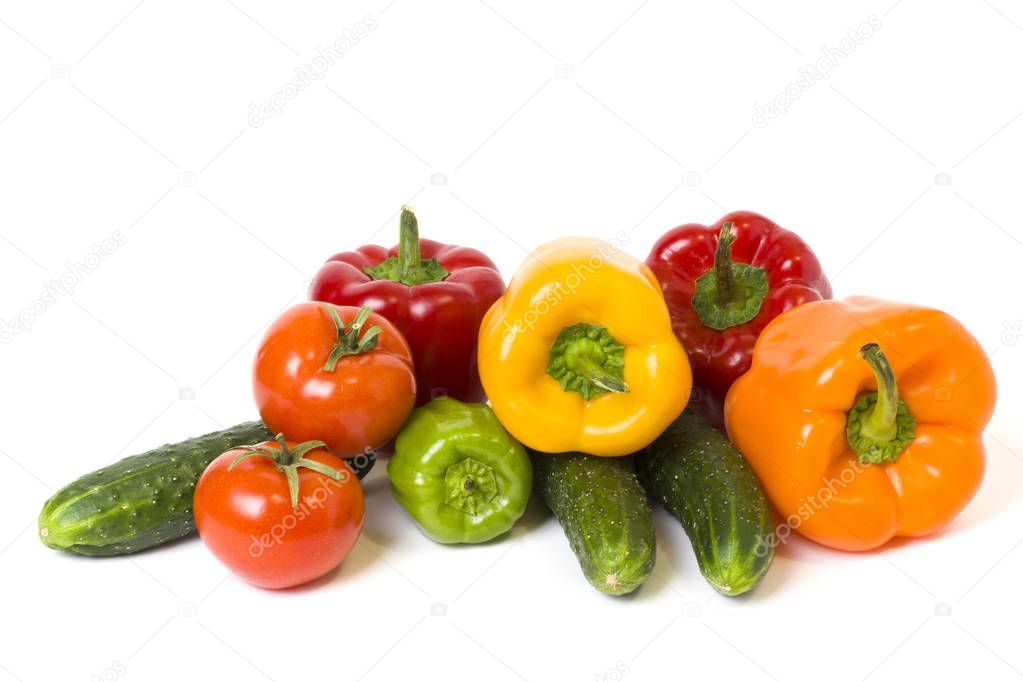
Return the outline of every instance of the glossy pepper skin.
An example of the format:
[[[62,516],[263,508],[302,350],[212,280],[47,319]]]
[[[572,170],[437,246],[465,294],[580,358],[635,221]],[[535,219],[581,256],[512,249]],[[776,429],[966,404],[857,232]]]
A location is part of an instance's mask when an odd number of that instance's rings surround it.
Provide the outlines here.
[[[753,467],[771,501],[785,519],[785,532],[796,531],[826,546],[851,552],[881,547],[892,538],[929,535],[946,526],[961,512],[980,487],[985,465],[982,431],[992,415],[996,394],[995,378],[987,356],[975,338],[955,319],[938,310],[858,296],[844,300],[809,303],[777,317],[763,332],[755,347],[751,370],[734,384],[724,404],[728,433]]]
[[[646,262],[661,284],[676,334],[688,353],[696,385],[711,394],[704,400],[719,407],[709,409],[709,416],[720,424],[720,404],[733,382],[749,368],[754,343],[765,326],[779,314],[806,302],[832,298],[832,290],[815,255],[800,237],[755,212],[741,211],[728,214],[712,225],[686,224],[669,231],[654,245]]]
[[[355,250],[334,255],[321,268],[313,280],[309,292],[310,299],[342,305],[367,306],[393,323],[403,334],[412,348],[417,384],[417,405],[422,405],[440,394],[475,402],[485,400],[478,374],[475,349],[480,322],[485,312],[504,290],[504,283],[494,263],[482,253],[474,249],[419,239],[416,217],[409,207],[402,207],[400,219],[400,244],[389,249],[375,245],[365,245]]]
[[[512,278],[507,291],[489,310],[480,329],[479,358],[481,379],[497,416],[513,436],[533,450],[548,453],[576,451],[601,456],[622,456],[636,451],[652,442],[686,408],[691,388],[691,375],[685,351],[672,332],[668,311],[656,279],[644,264],[603,241],[585,238],[564,238],[540,246]]]
[[[439,543],[477,543],[486,541],[509,531],[524,511],[532,490],[532,467],[524,448],[507,433],[488,405],[463,403],[448,397],[440,397],[414,411],[396,441],[394,454],[388,464],[388,474],[393,494],[427,536]]]

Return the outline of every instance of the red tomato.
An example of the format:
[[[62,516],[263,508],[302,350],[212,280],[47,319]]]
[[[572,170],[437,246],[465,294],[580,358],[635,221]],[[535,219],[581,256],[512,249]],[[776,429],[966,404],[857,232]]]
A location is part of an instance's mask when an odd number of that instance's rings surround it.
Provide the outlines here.
[[[402,426],[414,405],[416,390],[411,351],[404,337],[389,321],[365,307],[336,306],[328,303],[306,302],[290,308],[270,326],[257,352],[253,376],[254,395],[260,415],[272,432],[284,434],[290,441],[323,440],[334,454],[344,457],[374,450],[391,440]]]
[[[207,546],[218,559],[243,579],[261,587],[277,589],[294,586],[316,579],[338,566],[354,546],[362,527],[365,506],[363,490],[356,476],[342,459],[329,453],[317,442],[299,444],[268,441],[254,446],[227,451],[212,462],[197,482],[194,497],[194,514],[198,531]],[[291,467],[298,477],[293,488],[285,471]]]

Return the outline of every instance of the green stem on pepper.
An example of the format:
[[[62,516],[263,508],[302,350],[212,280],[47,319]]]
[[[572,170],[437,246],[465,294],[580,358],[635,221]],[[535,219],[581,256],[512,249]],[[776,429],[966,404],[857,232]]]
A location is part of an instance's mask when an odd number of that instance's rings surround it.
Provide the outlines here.
[[[749,322],[758,314],[769,289],[766,270],[746,263],[740,263],[732,261],[732,247],[736,239],[732,232],[733,222],[725,222],[720,229],[713,265],[707,272],[696,280],[692,305],[704,325],[718,331]]]
[[[735,284],[735,279],[732,269],[731,250],[735,237],[731,230],[733,223],[725,222],[720,230],[713,268],[716,285],[717,302],[719,306],[726,306],[732,301]]]
[[[860,354],[869,365],[875,375],[878,388],[876,392],[864,394],[856,402],[848,414],[846,432],[849,445],[857,454],[862,464],[894,462],[915,437],[916,422],[904,401],[899,398],[896,379],[890,363],[877,343],[869,343],[861,347]]]
[[[389,280],[398,282],[409,286],[443,281],[450,273],[437,262],[436,258],[422,259],[417,217],[409,206],[402,206],[400,214],[398,254],[390,257],[375,266],[364,266],[362,270],[374,280]]]
[[[588,401],[602,393],[615,393],[628,392],[629,388],[624,379],[624,346],[615,339],[605,327],[586,323],[579,323],[562,329],[550,350],[546,373],[559,382],[563,390],[577,392]]]

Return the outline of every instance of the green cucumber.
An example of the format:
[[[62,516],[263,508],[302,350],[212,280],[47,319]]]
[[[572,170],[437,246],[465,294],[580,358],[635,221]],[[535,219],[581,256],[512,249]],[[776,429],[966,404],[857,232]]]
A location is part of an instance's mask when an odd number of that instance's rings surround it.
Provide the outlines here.
[[[720,593],[731,596],[749,591],[762,580],[771,563],[774,552],[772,513],[758,481],[746,460],[733,444],[704,418],[687,409],[657,440],[635,455],[636,470],[643,487],[670,512],[679,519],[693,546],[701,572],[710,584]]]
[[[213,459],[230,449],[273,439],[274,434],[258,421],[252,421],[173,444],[167,444],[144,453],[129,457],[81,477],[58,491],[45,503],[38,519],[39,537],[47,547],[88,556],[107,556],[127,554],[143,550],[192,533],[195,529],[192,507],[193,492],[200,475]],[[372,466],[376,457],[368,455],[346,460],[361,479]]]
[[[554,455],[541,453],[531,453],[534,470],[534,486],[560,523],[588,581],[599,591],[613,595],[627,594],[639,587],[653,571],[655,560],[655,540],[651,504],[631,468],[628,458],[606,458],[575,453]]]

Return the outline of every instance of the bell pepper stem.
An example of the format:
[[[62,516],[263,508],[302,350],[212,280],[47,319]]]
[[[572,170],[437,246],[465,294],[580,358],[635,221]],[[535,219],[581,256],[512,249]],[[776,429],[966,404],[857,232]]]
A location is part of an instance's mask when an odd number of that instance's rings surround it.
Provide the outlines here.
[[[398,247],[399,281],[405,281],[419,267],[421,259],[420,241],[417,218],[409,206],[405,205],[401,209],[400,216],[399,239]]]
[[[479,514],[494,498],[498,493],[497,476],[492,466],[472,457],[465,458],[448,466],[445,472],[445,503],[454,508],[471,515]]]
[[[870,366],[875,375],[878,387],[876,402],[862,422],[861,434],[878,441],[889,441],[897,435],[896,421],[899,399],[895,377],[891,365],[877,343],[868,343],[859,350],[862,356]]]
[[[402,207],[400,212],[398,253],[373,266],[368,265],[363,267],[363,272],[374,280],[390,280],[410,286],[440,282],[448,276],[448,271],[438,263],[437,258],[423,259],[417,219],[412,209],[407,205]]]
[[[624,380],[603,369],[603,367],[588,357],[577,355],[569,359],[569,365],[576,373],[604,391],[609,392],[628,392],[628,387]]]
[[[735,262],[732,257],[732,247],[736,240],[733,230],[734,224],[730,221],[722,224],[718,237],[713,265],[695,281],[694,292],[691,303],[702,323],[709,328],[720,331],[749,322],[757,316],[770,289],[766,271],[762,268],[747,263]]]
[[[603,393],[615,393],[628,392],[629,388],[624,379],[624,355],[625,347],[612,336],[606,327],[585,323],[577,323],[561,330],[550,351],[546,373],[558,382],[563,390],[578,393],[587,401]]]
[[[877,343],[868,343],[860,348],[860,353],[875,375],[878,391],[861,395],[848,413],[846,429],[847,441],[862,464],[875,464],[895,461],[914,439],[916,422],[904,401],[899,398],[896,379],[891,364]]]
[[[726,306],[733,300],[735,281],[732,268],[731,252],[735,237],[732,232],[733,223],[725,221],[720,231],[714,261],[714,274],[717,287],[717,298],[719,305]]]

